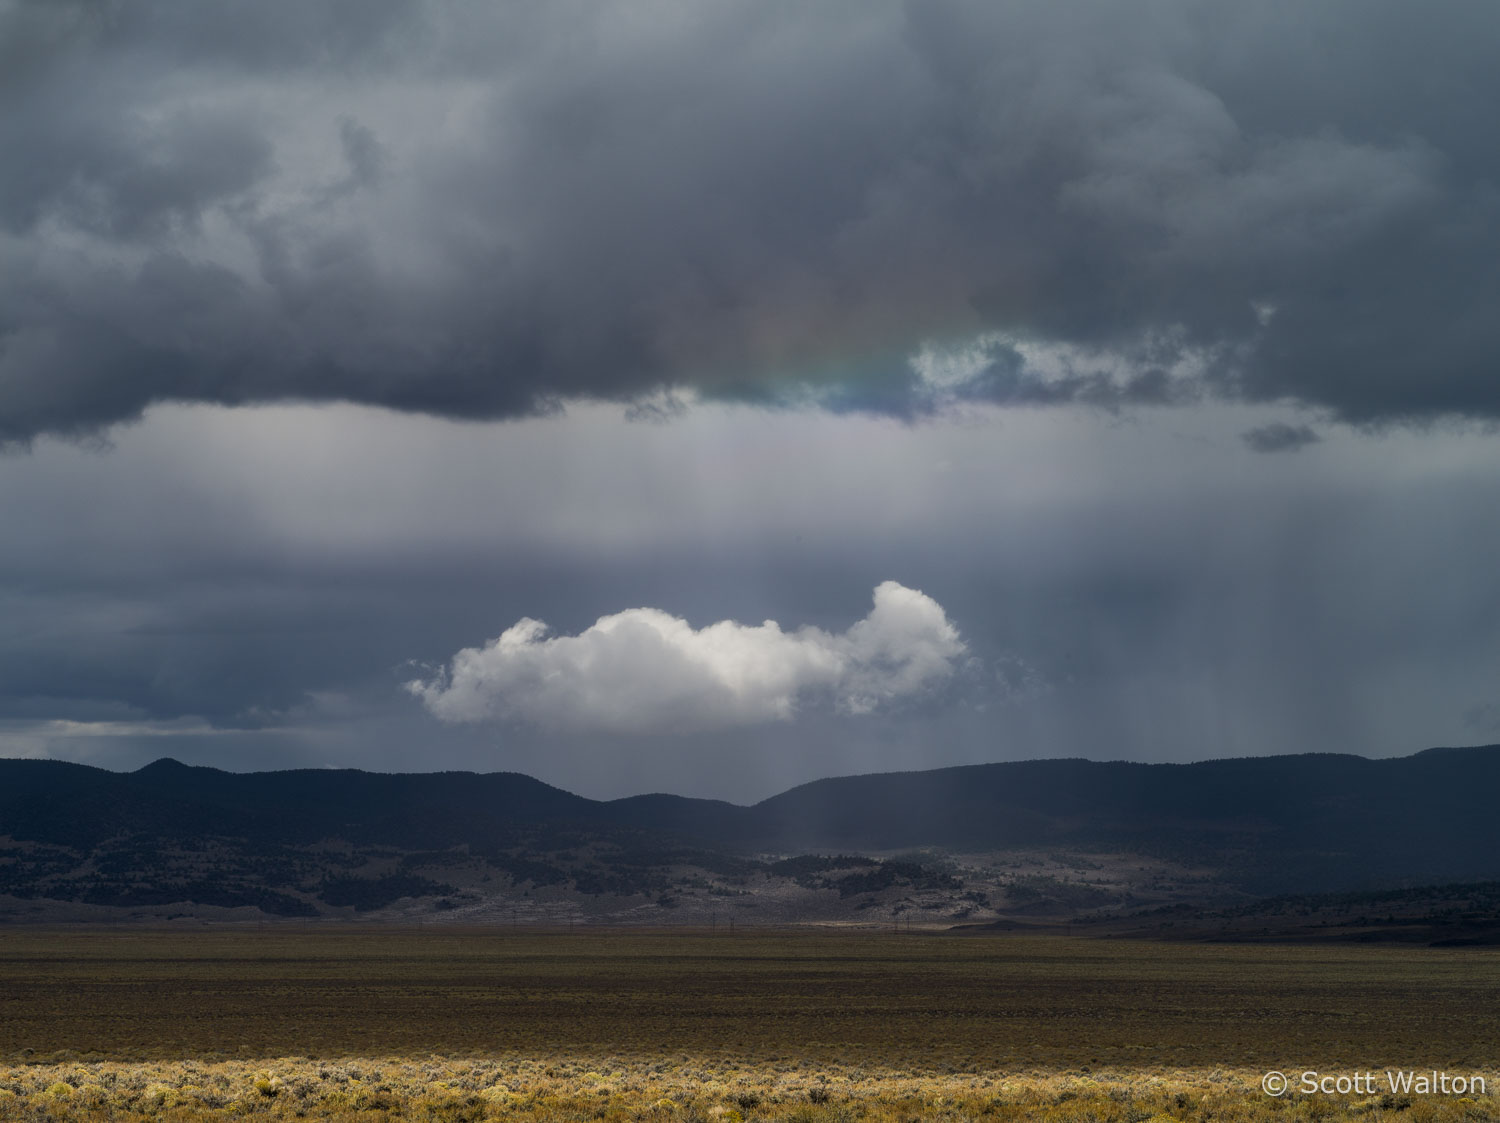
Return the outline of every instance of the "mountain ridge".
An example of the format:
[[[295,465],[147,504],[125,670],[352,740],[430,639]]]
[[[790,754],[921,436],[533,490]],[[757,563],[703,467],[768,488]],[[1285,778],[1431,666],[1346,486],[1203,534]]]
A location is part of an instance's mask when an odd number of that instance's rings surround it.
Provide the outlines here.
[[[174,902],[308,917],[378,911],[398,902],[528,901],[588,908],[607,898],[625,912],[680,895],[705,907],[778,885],[879,908],[942,890],[956,916],[962,878],[945,871],[950,855],[1011,855],[966,889],[970,901],[1025,898],[1016,877],[1040,877],[1073,887],[1031,884],[1049,902],[1100,902],[1070,873],[1105,855],[1123,871],[1131,860],[1155,874],[1123,877],[1105,895],[1122,906],[1154,885],[1200,883],[1207,897],[1350,891],[1500,878],[1500,830],[1488,794],[1500,787],[1500,745],[1431,748],[1405,757],[1368,758],[1346,753],[1314,753],[1163,763],[1058,758],[821,778],[747,805],[657,792],[593,800],[517,772],[382,773],[355,769],[303,769],[238,773],[161,758],[127,774],[69,762],[0,759],[0,894],[18,901],[59,901],[107,909],[162,908]],[[774,872],[781,860],[800,854],[821,857]],[[840,868],[825,865],[837,854],[852,860]],[[1047,854],[1073,855],[1059,866]]]

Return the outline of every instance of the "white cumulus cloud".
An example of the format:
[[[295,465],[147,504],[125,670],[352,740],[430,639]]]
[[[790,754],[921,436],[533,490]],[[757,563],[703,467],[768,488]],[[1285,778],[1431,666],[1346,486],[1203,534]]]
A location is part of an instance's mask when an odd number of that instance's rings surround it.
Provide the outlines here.
[[[554,729],[636,733],[696,731],[792,718],[803,699],[821,696],[848,713],[868,713],[891,701],[916,695],[947,678],[967,648],[939,603],[919,591],[888,580],[876,587],[871,613],[838,635],[811,626],[785,632],[775,620],[752,626],[727,619],[696,630],[686,621],[655,608],[634,608],[604,617],[576,636],[552,636],[544,623],[526,617],[482,647],[461,649],[433,678],[405,684],[437,718],[453,723],[512,718]]]

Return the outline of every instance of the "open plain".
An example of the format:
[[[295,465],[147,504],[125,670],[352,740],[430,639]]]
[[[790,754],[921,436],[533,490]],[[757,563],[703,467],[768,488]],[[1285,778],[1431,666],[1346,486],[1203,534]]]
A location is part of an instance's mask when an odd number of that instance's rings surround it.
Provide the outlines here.
[[[0,932],[0,1116],[20,1119],[255,1118],[572,1119],[1021,1119],[1140,1121],[1151,1119],[1491,1119],[1500,1112],[1500,949],[1195,943],[1011,935],[811,930],[737,932],[334,927],[301,929],[16,929]],[[1480,1094],[1390,1092],[1385,1072],[1439,1072],[1486,1083]],[[1347,1094],[1303,1091],[1304,1073],[1377,1073],[1378,1083]],[[1259,1082],[1270,1069],[1290,1075],[1288,1095],[1266,1096]]]

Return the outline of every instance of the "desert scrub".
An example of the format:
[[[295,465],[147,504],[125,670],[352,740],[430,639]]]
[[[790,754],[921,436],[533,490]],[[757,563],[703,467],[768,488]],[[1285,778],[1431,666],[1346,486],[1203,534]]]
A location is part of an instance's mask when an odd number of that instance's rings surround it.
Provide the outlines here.
[[[692,1123],[969,1121],[1303,1123],[1345,1119],[1434,1123],[1500,1118],[1492,1097],[1263,1096],[1259,1075],[1304,1059],[1328,1071],[1417,1067],[1485,1074],[1499,1093],[1500,948],[1173,945],[1050,937],[931,938],[830,932],[724,934],[338,931],[61,933],[0,929],[0,1122],[247,1120],[274,1123],[325,1119],[441,1123],[550,1119]]]
[[[299,1121],[400,1119],[428,1123],[547,1120],[652,1121],[678,1123],[890,1123],[1044,1120],[1048,1123],[1306,1123],[1399,1120],[1403,1123],[1475,1123],[1500,1116],[1500,1097],[1296,1096],[1273,1100],[1259,1089],[1260,1071],[1247,1069],[1177,1070],[1158,1068],[1054,1071],[1035,1067],[983,1072],[851,1064],[805,1065],[792,1072],[783,1061],[633,1060],[612,1056],[540,1055],[483,1058],[371,1058],[322,1063],[304,1058],[215,1062],[116,1062],[0,1065],[0,1119],[40,1123],[74,1119],[118,1123],[164,1119],[179,1123],[219,1120]]]

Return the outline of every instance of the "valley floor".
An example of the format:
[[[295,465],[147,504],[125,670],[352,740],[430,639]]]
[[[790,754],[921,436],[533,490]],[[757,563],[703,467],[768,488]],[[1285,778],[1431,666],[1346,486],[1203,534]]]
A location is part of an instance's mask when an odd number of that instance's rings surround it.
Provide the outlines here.
[[[1500,949],[1387,946],[1194,944],[1030,936],[801,931],[737,933],[498,929],[153,930],[146,929],[0,929],[0,1118],[524,1119],[1040,1119],[1144,1122],[1150,1119],[1492,1119],[1500,1113]],[[1387,1074],[1443,1074],[1450,1090],[1389,1089]],[[1288,1094],[1269,1097],[1259,1082],[1272,1069],[1289,1074]],[[1311,1071],[1349,1087],[1308,1090],[1301,1074]]]

